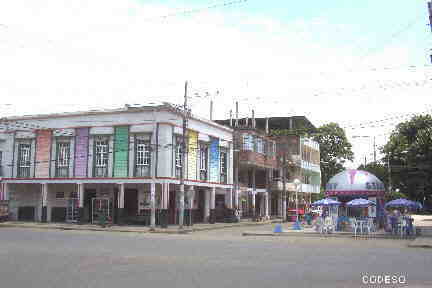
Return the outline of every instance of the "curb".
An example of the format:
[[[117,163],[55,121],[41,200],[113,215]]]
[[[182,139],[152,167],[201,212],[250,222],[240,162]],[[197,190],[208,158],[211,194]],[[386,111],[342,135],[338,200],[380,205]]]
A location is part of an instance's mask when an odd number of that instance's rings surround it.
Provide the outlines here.
[[[407,246],[411,248],[432,248],[432,239],[429,237],[418,237],[418,238],[414,240],[410,243]]]
[[[414,238],[404,238],[394,237],[387,235],[361,235],[355,236],[351,234],[335,234],[337,233],[329,234],[322,234],[311,232],[294,232],[286,231],[288,232],[275,233],[271,232],[267,233],[243,232],[241,236],[260,236],[283,237],[295,237],[328,238],[335,238],[358,239],[366,240],[371,239],[384,239],[403,240],[416,239]]]
[[[141,229],[132,229],[112,228],[87,227],[83,227],[78,225],[64,226],[54,226],[36,225],[5,223],[6,224],[0,223],[0,228],[4,227],[9,228],[22,228],[29,229],[52,230],[75,231],[88,231],[103,232],[140,233],[144,233],[177,234],[189,234],[194,232],[207,231],[237,227],[252,226],[264,225],[269,224],[276,223],[280,220],[272,220],[274,221],[256,222],[246,222],[238,224],[232,224],[220,226],[211,227],[195,228],[185,228],[182,230],[178,230],[158,229],[160,228],[152,229],[148,227]]]

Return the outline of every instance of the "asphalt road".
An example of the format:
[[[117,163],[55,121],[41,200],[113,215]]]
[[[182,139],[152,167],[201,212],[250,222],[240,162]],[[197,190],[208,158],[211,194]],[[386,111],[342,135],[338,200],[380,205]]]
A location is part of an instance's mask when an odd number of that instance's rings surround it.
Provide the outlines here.
[[[0,228],[0,288],[99,287],[190,287],[338,287],[432,287],[432,249],[406,248],[406,242],[401,240],[363,240],[310,238],[242,237],[240,228],[195,233],[190,235],[144,234],[76,231],[54,231],[11,228]],[[398,281],[405,281],[405,285],[390,285],[373,286],[363,285],[364,275],[368,275],[368,281],[374,281],[373,275],[398,277]],[[262,226],[251,229],[261,230],[271,229],[271,227]]]

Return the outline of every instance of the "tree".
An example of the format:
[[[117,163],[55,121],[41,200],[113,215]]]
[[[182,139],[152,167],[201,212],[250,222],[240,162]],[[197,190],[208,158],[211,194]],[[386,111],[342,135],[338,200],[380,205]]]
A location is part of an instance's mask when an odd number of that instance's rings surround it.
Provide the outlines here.
[[[404,194],[413,200],[419,201],[423,202],[424,198],[431,199],[432,183],[432,117],[429,115],[417,115],[408,120],[397,125],[386,144],[382,149],[385,156],[385,163],[390,163],[392,182],[393,188],[398,188]]]
[[[387,166],[383,163],[379,161],[375,162],[373,162],[366,164],[366,167],[363,163],[356,169],[367,171],[374,175],[380,180],[382,181],[386,188],[388,184],[388,170]]]
[[[326,184],[331,177],[345,169],[343,165],[347,160],[353,160],[354,155],[351,149],[352,147],[347,138],[344,130],[336,123],[330,123],[319,127],[317,132],[312,138],[320,144],[320,155],[321,177],[322,179],[321,184],[325,187]]]

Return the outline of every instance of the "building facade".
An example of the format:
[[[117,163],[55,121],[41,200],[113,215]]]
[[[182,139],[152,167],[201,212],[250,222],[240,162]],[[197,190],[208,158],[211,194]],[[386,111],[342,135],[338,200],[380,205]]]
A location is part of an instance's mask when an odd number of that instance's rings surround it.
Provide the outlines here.
[[[8,202],[10,220],[60,222],[94,222],[102,217],[117,223],[137,223],[178,224],[180,202],[179,191],[181,168],[185,170],[185,196],[184,201],[186,222],[207,222],[219,207],[232,210],[235,196],[233,192],[233,130],[211,121],[192,116],[188,119],[186,143],[186,149],[182,149],[182,115],[169,104],[134,107],[128,106],[120,109],[5,118],[0,123],[0,200]],[[182,163],[182,153],[185,153],[185,163]]]
[[[308,137],[300,136],[300,127],[307,128],[309,132],[313,132],[315,128],[305,117],[278,117],[274,118],[267,118],[228,120],[221,120],[216,122],[229,126],[234,129],[234,140],[236,149],[234,155],[234,169],[238,168],[238,177],[234,170],[234,184],[238,178],[239,195],[240,199],[238,203],[244,217],[279,217],[286,219],[293,220],[296,214],[296,201],[298,210],[302,214],[311,202],[311,195],[320,192],[321,180],[319,144]],[[301,184],[295,185],[295,179],[299,180]]]

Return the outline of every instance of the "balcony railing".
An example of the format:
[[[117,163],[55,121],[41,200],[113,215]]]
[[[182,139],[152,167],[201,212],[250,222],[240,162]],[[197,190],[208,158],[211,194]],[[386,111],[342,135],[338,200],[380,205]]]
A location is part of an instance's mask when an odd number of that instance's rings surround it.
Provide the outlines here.
[[[137,165],[135,168],[135,176],[138,177],[143,177],[150,176],[150,170],[151,172],[150,165]]]
[[[94,177],[108,177],[108,167],[95,167],[94,170]]]
[[[29,178],[30,176],[30,167],[18,167],[18,171],[17,176],[20,178]]]
[[[65,178],[67,178],[69,175],[69,167],[56,167],[56,169],[55,173],[56,177]]]

